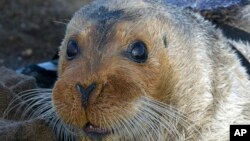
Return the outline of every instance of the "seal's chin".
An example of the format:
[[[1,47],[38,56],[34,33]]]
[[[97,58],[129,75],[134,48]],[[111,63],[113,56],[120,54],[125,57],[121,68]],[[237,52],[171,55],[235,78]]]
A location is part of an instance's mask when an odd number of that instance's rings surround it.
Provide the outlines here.
[[[92,124],[89,122],[83,127],[84,132],[87,134],[87,135],[92,137],[95,136],[101,137],[109,135],[109,134],[112,132],[107,129],[103,128],[102,128]]]

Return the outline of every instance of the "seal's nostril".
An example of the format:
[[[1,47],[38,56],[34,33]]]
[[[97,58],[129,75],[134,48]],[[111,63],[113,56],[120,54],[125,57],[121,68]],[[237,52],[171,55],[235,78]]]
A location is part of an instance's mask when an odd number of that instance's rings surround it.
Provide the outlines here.
[[[90,95],[96,87],[96,83],[93,83],[90,85],[85,89],[81,84],[77,83],[76,86],[77,91],[81,94],[82,104],[85,109],[87,107]]]
[[[83,94],[85,92],[84,88],[81,84],[77,83],[76,86],[77,91],[81,94]]]
[[[96,83],[92,83],[92,84],[88,86],[86,90],[87,90],[91,93],[96,87]]]

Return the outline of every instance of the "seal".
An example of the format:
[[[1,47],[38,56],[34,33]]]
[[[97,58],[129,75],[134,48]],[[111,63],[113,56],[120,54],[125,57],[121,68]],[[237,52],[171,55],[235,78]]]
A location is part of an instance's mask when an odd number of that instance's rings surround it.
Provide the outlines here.
[[[44,115],[55,112],[58,119],[53,121],[61,121],[60,128],[66,128],[63,133],[76,135],[81,140],[100,140],[104,141],[115,140],[140,140],[144,141],[161,140],[167,141],[180,140],[229,140],[229,124],[250,124],[250,83],[246,68],[241,63],[240,59],[232,48],[232,44],[241,51],[249,61],[250,48],[249,43],[230,41],[211,23],[192,11],[161,3],[157,1],[137,0],[108,0],[98,0],[80,9],[73,17],[67,26],[66,34],[60,49],[59,67],[58,78],[53,88],[51,105],[46,103],[42,105],[54,112],[42,112],[45,108],[40,108],[37,112]]]

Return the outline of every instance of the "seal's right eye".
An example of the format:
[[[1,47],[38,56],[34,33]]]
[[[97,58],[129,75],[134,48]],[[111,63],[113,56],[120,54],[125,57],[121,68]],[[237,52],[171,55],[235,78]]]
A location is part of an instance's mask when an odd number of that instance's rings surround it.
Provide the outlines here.
[[[67,59],[70,60],[74,59],[78,54],[79,52],[79,47],[77,41],[73,40],[75,39],[71,39],[68,41],[66,53],[67,55]]]

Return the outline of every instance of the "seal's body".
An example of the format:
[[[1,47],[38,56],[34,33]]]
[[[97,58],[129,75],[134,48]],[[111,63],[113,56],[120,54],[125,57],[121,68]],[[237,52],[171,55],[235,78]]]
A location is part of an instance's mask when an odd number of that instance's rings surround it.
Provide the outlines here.
[[[250,44],[230,41],[222,35],[221,31],[200,16],[189,11],[155,2],[151,2],[143,0],[113,0],[107,1],[96,1],[77,12],[67,26],[66,35],[60,48],[59,77],[53,89],[52,101],[57,114],[64,123],[73,126],[79,130],[74,132],[84,140],[162,140],[229,140],[229,124],[250,124],[250,80],[245,68],[231,47],[232,44],[240,49],[249,60]]]

